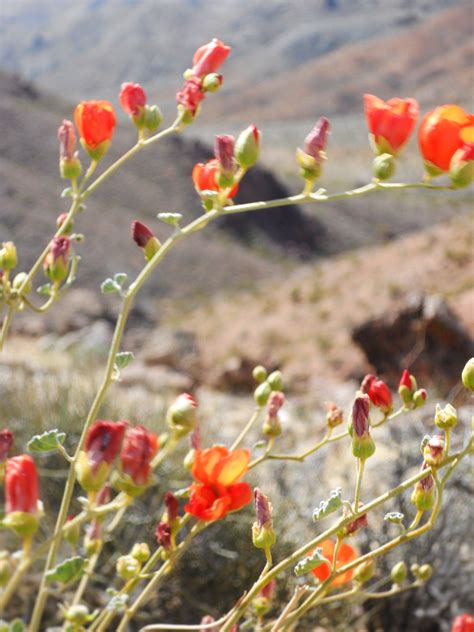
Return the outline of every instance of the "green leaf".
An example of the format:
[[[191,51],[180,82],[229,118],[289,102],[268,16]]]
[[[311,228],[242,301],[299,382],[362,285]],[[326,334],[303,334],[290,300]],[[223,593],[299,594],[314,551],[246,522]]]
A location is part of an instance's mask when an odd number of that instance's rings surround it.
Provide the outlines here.
[[[326,500],[322,500],[317,508],[314,509],[313,514],[313,521],[317,521],[329,515],[334,512],[342,506],[342,496],[341,498],[342,490],[340,486],[334,490],[330,492],[330,497]]]
[[[47,283],[49,284],[45,284],[37,288],[37,293],[41,295],[50,296],[51,294],[51,284]]]
[[[123,287],[124,284],[128,277],[129,276],[125,273],[116,273],[114,276],[114,281],[119,287]]]
[[[79,578],[83,575],[85,566],[87,562],[87,560],[79,556],[75,556],[67,559],[62,562],[53,569],[52,569],[46,573],[46,578],[48,582],[59,582],[65,584],[75,579]]]
[[[116,354],[115,361],[115,366],[117,370],[123,369],[129,365],[134,359],[134,355],[133,352],[120,352]]]
[[[121,286],[117,283],[111,278],[108,278],[104,281],[103,281],[100,287],[102,293],[105,294],[117,293],[121,291]]]
[[[311,555],[303,559],[295,566],[294,570],[295,576],[300,576],[305,574],[323,564],[329,564],[328,560],[322,556],[322,548],[317,548]]]
[[[157,215],[158,219],[170,225],[177,226],[182,218],[183,218],[183,215],[179,213],[173,213],[163,212],[165,213],[160,213]]]
[[[56,429],[55,429],[44,432],[40,435],[36,435],[28,442],[27,447],[28,451],[33,452],[49,452],[58,449],[58,447],[64,443],[67,434]]]

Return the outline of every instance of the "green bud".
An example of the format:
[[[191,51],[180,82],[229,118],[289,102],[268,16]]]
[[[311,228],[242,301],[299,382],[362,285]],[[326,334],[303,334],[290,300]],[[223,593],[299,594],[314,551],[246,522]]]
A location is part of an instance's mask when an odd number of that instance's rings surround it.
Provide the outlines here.
[[[258,406],[261,407],[265,406],[267,402],[272,391],[271,387],[267,381],[265,381],[258,386],[255,390],[254,395],[255,400]]]
[[[418,482],[415,486],[411,496],[411,501],[419,511],[429,511],[433,507],[435,499],[435,488],[433,487],[426,489]]]
[[[407,576],[407,564],[403,561],[399,561],[391,570],[390,576],[392,581],[396,584],[400,584],[404,582]]]
[[[145,543],[136,543],[133,547],[131,552],[131,556],[141,563],[146,563],[150,557],[150,551],[149,546]]]
[[[11,242],[3,242],[3,246],[0,252],[0,269],[7,270],[11,270],[15,268],[17,264],[17,251],[14,243],[10,241]]]
[[[81,175],[82,169],[80,160],[76,157],[69,159],[64,159],[60,160],[59,168],[60,172],[60,176],[64,179],[75,180]]]
[[[354,574],[354,580],[362,584],[368,582],[374,576],[375,570],[375,565],[373,560],[368,560],[356,567]]]
[[[283,382],[282,375],[281,371],[274,371],[268,376],[267,381],[271,387],[272,391],[282,391],[283,389]]]
[[[431,577],[433,572],[432,566],[429,564],[425,564],[421,566],[420,566],[416,575],[420,580],[424,582],[428,581]]]
[[[413,401],[414,409],[423,407],[425,405],[427,397],[427,394],[425,389],[417,389],[413,394]]]
[[[252,525],[252,540],[255,547],[261,549],[269,549],[275,544],[276,540],[276,534],[271,524],[265,524],[261,526],[256,522]]]
[[[462,381],[465,388],[474,392],[474,358],[470,358],[466,364],[462,372]]]
[[[457,413],[456,409],[450,404],[448,404],[442,409],[440,405],[437,403],[436,408],[434,423],[440,428],[444,430],[452,428],[456,426],[458,422]]]
[[[162,123],[163,117],[162,113],[159,107],[156,105],[149,106],[147,104],[144,108],[144,125],[146,129],[151,132],[155,132],[159,127]]]
[[[202,84],[202,88],[204,92],[214,93],[221,87],[223,79],[222,80],[222,75],[215,73],[210,73],[203,78]]]
[[[235,145],[235,158],[237,162],[241,167],[246,169],[253,166],[257,162],[260,151],[260,133],[255,125],[251,125],[238,136]]]
[[[267,377],[267,370],[261,365],[257,365],[253,370],[252,375],[255,381],[259,383],[261,383],[265,381]]]
[[[140,562],[136,558],[131,555],[126,555],[118,558],[116,566],[116,571],[118,576],[125,581],[127,581],[136,577],[140,571],[141,567]]]
[[[16,274],[13,280],[13,287],[15,290],[19,290],[22,285],[27,277],[28,276],[26,272],[21,272],[17,274]],[[31,290],[32,285],[30,281],[25,287],[24,292],[23,292],[26,296]]]
[[[385,181],[389,179],[394,175],[396,168],[396,164],[393,155],[387,153],[383,153],[377,156],[376,156],[373,162],[373,174],[376,179],[380,181]]]
[[[272,604],[271,600],[267,598],[262,596],[257,596],[252,602],[253,607],[255,611],[255,615],[260,618],[266,615],[270,609]]]
[[[364,460],[370,457],[375,453],[376,447],[374,442],[370,434],[366,434],[365,436],[359,437],[353,431],[352,438],[352,452],[355,457]]]
[[[88,609],[85,605],[78,604],[70,607],[64,612],[64,616],[66,620],[80,626],[86,624],[92,620],[91,616]]]
[[[196,428],[197,421],[196,408],[196,403],[193,397],[186,393],[182,393],[173,403],[168,410],[166,420],[168,425],[178,437],[184,436]]]
[[[35,514],[27,512],[16,511],[8,513],[2,521],[3,525],[13,530],[22,538],[34,536],[39,526],[39,520],[40,514]]]

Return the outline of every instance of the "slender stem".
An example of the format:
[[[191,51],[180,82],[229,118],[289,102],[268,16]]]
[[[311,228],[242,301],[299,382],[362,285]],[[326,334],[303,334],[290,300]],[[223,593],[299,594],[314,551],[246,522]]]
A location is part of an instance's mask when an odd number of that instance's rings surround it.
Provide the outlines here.
[[[418,510],[416,514],[414,519],[408,528],[407,531],[409,531],[417,527],[423,515],[423,510]]]
[[[99,553],[95,553],[97,554],[92,555],[88,562],[86,570],[77,588],[71,603],[71,605],[78,605],[80,602],[87,586],[87,584],[94,572],[95,567],[99,558]]]
[[[270,632],[279,632],[282,628],[283,623],[287,620],[288,616],[295,608],[298,604],[300,600],[308,590],[306,586],[299,586],[295,588],[293,595],[280,615],[271,628]]]
[[[365,459],[358,458],[358,468],[357,475],[355,492],[354,496],[353,509],[354,512],[358,510],[359,506],[361,487],[364,470],[365,463]]]
[[[238,436],[234,441],[230,448],[230,452],[231,451],[235,450],[241,443],[253,426],[258,419],[264,407],[257,407],[254,412],[250,419],[246,425]]]
[[[2,327],[0,335],[0,352],[3,348],[4,344],[9,332],[14,313],[14,307],[10,304],[8,307],[7,311],[3,320]]]

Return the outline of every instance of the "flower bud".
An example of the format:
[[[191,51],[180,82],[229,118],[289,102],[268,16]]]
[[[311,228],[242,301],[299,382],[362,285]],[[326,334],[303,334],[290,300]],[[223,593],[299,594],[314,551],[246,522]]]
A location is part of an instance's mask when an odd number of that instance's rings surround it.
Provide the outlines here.
[[[272,506],[267,497],[257,488],[254,491],[254,500],[256,516],[256,520],[252,527],[252,535],[253,543],[256,548],[267,549],[271,548],[276,543],[276,535],[273,529],[272,516]]]
[[[81,533],[81,524],[76,524],[72,526],[67,526],[74,518],[73,516],[69,516],[66,523],[64,533],[64,539],[74,548],[76,547],[80,539]]]
[[[163,120],[163,115],[159,107],[156,105],[149,106],[147,105],[144,110],[144,125],[147,130],[151,133],[155,132],[161,124]]]
[[[279,436],[282,430],[280,421],[278,415],[279,411],[283,405],[285,400],[284,393],[277,391],[272,391],[269,397],[267,405],[267,416],[263,428],[263,433],[267,436]]]
[[[163,521],[165,521],[172,526],[173,526],[178,517],[179,507],[179,503],[177,499],[171,491],[167,491],[164,497],[165,511],[163,517]]]
[[[68,216],[68,213],[62,213],[57,217],[56,222],[57,229],[62,228],[62,232],[62,236],[63,235],[69,236],[72,233],[73,229],[73,222],[69,221],[66,226],[63,227],[65,223]]]
[[[29,455],[20,455],[7,460],[5,472],[5,511],[6,515],[2,523],[13,530],[22,537],[30,537],[35,533],[39,525],[39,518],[42,512],[39,496],[38,476],[35,463]]]
[[[414,408],[414,395],[417,390],[417,385],[415,377],[409,373],[409,372],[406,368],[402,374],[399,384],[398,392],[406,408]],[[418,395],[418,399],[422,399],[422,394]]]
[[[132,237],[137,246],[143,250],[145,258],[147,261],[151,260],[156,253],[160,249],[161,245],[159,241],[149,227],[137,220],[132,222],[131,229]]]
[[[197,426],[197,419],[196,410],[197,404],[193,396],[187,393],[183,393],[175,400],[168,410],[166,420],[168,425],[178,437],[184,436],[192,431]]]
[[[147,98],[144,90],[140,84],[127,82],[122,84],[119,99],[121,107],[132,119],[136,126],[140,129],[144,127],[144,110]]]
[[[146,563],[150,557],[151,553],[148,544],[144,543],[135,543],[133,547],[131,552],[131,556],[136,559],[140,563]]]
[[[435,489],[433,476],[430,474],[416,483],[416,484],[411,497],[411,501],[419,511],[429,511],[433,506],[435,498]],[[422,468],[426,469],[426,464],[423,464]]]
[[[10,241],[11,242],[3,242],[2,247],[0,250],[0,269],[5,271],[14,269],[17,265],[18,260],[17,257],[17,251],[14,243]]]
[[[125,432],[128,423],[123,421],[117,422],[98,420],[92,425],[87,434],[84,446],[84,450],[80,452],[79,457],[76,463],[76,475],[79,483],[86,492],[97,492],[102,488],[108,477],[113,462],[119,453]]]
[[[162,547],[167,551],[171,549],[172,544],[171,535],[171,529],[170,525],[166,522],[161,521],[157,525],[155,530],[155,534],[158,545]]]
[[[386,102],[372,94],[365,94],[364,99],[364,106],[369,134],[369,138],[374,150],[378,154],[387,153],[397,155],[405,145],[416,123],[419,112],[419,106],[416,100],[410,99],[393,98]]]
[[[69,269],[70,239],[66,236],[62,236],[53,238],[49,251],[45,258],[43,263],[45,275],[52,281],[55,283],[60,283],[67,278]]]
[[[64,119],[62,125],[58,128],[59,152],[59,156],[60,174],[63,179],[76,179],[80,176],[82,169],[81,164],[77,156],[76,147],[76,141],[74,129],[72,122]]]
[[[77,129],[81,138],[81,143],[93,161],[97,161],[104,157],[110,145],[115,126],[115,113],[112,105],[107,101],[89,101],[81,102],[75,109],[74,116]]]
[[[267,371],[264,366],[258,365],[253,370],[252,375],[255,381],[259,383],[261,383],[265,381],[267,377]],[[474,363],[474,358],[473,361]]]
[[[462,372],[462,381],[465,388],[474,392],[474,358],[470,358],[466,364]]]
[[[458,422],[457,413],[456,409],[450,404],[448,404],[442,409],[438,402],[436,409],[434,422],[439,428],[443,430],[450,429],[456,426]]]
[[[276,580],[272,578],[262,589],[255,598],[252,603],[255,613],[258,618],[263,617],[270,609],[272,604],[272,600],[275,592],[276,586]]]
[[[128,428],[126,432],[120,456],[120,470],[114,478],[113,483],[115,488],[133,497],[142,493],[151,482],[151,462],[158,450],[158,439],[156,435],[140,425],[133,428]]]
[[[404,561],[400,561],[392,568],[390,574],[392,582],[396,584],[402,584],[405,580],[407,576],[408,571],[406,563]]]
[[[334,428],[343,423],[343,413],[342,409],[338,407],[335,403],[331,402],[324,402],[327,410],[326,418],[326,422],[329,428]]]
[[[427,393],[425,389],[419,389],[414,392],[413,397],[413,405],[415,409],[417,408],[421,408],[425,404],[427,397]]]
[[[368,560],[355,568],[353,579],[357,582],[361,584],[368,582],[374,576],[375,570],[375,565],[373,560]]]
[[[235,168],[234,150],[235,140],[233,136],[227,135],[218,135],[215,137],[214,152],[219,167],[216,181],[220,188],[226,188],[233,185]]]
[[[395,160],[392,154],[387,153],[383,153],[375,157],[373,164],[373,174],[375,179],[382,182],[390,179],[394,174],[396,169],[396,165]]]
[[[370,435],[369,416],[369,398],[367,394],[359,393],[356,397],[353,406],[351,415],[352,437],[352,452],[354,456],[360,459],[366,459],[373,455],[375,451],[375,445]]]
[[[368,395],[372,403],[382,411],[387,416],[393,408],[393,403],[391,391],[384,381],[374,376],[374,379],[370,381],[370,384],[367,391],[365,391]]]
[[[445,443],[444,439],[440,436],[436,436],[429,439],[424,448],[423,453],[424,458],[426,463],[430,466],[437,466],[441,463],[444,458],[445,454]]]
[[[420,580],[424,582],[428,581],[431,577],[433,572],[432,566],[429,564],[424,564],[418,568],[417,575],[417,576]]]
[[[212,41],[200,47],[195,53],[193,57],[193,64],[192,73],[197,77],[203,77],[211,73],[215,73],[226,59],[230,52],[231,48],[215,37]]]
[[[271,394],[272,390],[270,386],[266,380],[256,388],[254,392],[254,397],[255,401],[259,407],[265,406]]]
[[[304,150],[298,148],[296,154],[296,159],[300,167],[300,175],[307,181],[312,182],[320,176],[322,163],[325,158],[325,152],[330,126],[327,118],[321,117],[317,122],[312,130],[307,136],[304,142]]]
[[[257,162],[260,151],[260,132],[255,125],[251,125],[238,136],[235,146],[235,158],[240,167],[247,169],[253,166]]]
[[[201,84],[201,81],[195,77],[192,77],[186,81],[183,87],[176,95],[176,100],[178,104],[178,110],[181,116],[181,122],[184,124],[190,124],[199,113],[200,104],[205,97]]]
[[[452,182],[455,187],[458,188],[469,186],[474,179],[474,143],[468,143],[456,151],[451,158],[449,173]]]
[[[28,276],[26,272],[21,272],[16,274],[13,280],[12,285],[13,289],[18,291],[23,285]],[[25,286],[22,295],[27,295],[31,291],[32,285],[30,280]]]
[[[223,82],[223,76],[220,74],[214,73],[210,73],[204,77],[202,81],[202,88],[204,92],[214,93],[218,91],[221,86]]]
[[[351,522],[345,527],[343,531],[344,535],[353,535],[362,528],[368,526],[368,518],[367,513],[361,515]],[[363,503],[359,503],[359,511],[363,507]],[[347,517],[348,513],[346,510],[344,513],[344,517]]]
[[[267,380],[269,384],[273,391],[282,391],[283,389],[283,380],[281,371],[278,370],[273,372],[268,376]]]
[[[116,571],[118,576],[125,581],[132,579],[137,576],[140,571],[141,567],[140,562],[136,558],[129,555],[125,555],[119,557],[116,564]]]

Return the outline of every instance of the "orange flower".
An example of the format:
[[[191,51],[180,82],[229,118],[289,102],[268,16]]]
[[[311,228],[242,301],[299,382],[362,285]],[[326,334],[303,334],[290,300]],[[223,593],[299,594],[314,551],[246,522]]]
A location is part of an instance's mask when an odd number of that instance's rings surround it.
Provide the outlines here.
[[[417,101],[413,99],[407,99],[393,98],[386,102],[374,95],[366,94],[364,98],[364,106],[367,123],[373,142],[378,154],[389,153],[395,155],[400,151],[407,141],[415,125],[419,112],[419,107]]]
[[[197,482],[191,485],[189,502],[184,508],[186,512],[197,517],[202,520],[209,521],[221,519],[229,512],[238,510],[251,501],[252,495],[250,486],[244,482],[238,482],[247,472],[251,453],[245,449],[238,449],[231,452],[223,446],[215,446],[209,449],[197,450],[192,470],[193,476]]]
[[[112,104],[107,101],[86,101],[79,104],[76,108],[74,114],[75,123],[78,129],[82,144],[93,160],[97,160],[103,157],[108,149],[114,130],[116,120],[114,110]]]
[[[451,160],[456,151],[465,145],[474,142],[474,116],[467,113],[458,105],[448,104],[436,108],[424,116],[418,134],[420,149],[430,175],[439,175],[439,173],[449,171]]]
[[[343,542],[340,546],[337,554],[336,569],[337,569],[351,562],[357,558],[357,551],[349,545]],[[335,548],[335,543],[333,540],[327,539],[317,546],[322,549],[322,555],[332,564]],[[322,564],[311,571],[321,582],[328,578],[330,574],[330,567],[326,564]],[[354,573],[354,569],[351,569],[333,579],[332,586],[340,586],[350,581]]]
[[[217,191],[221,190],[217,183],[216,178],[219,173],[219,163],[217,159],[213,159],[205,163],[197,163],[194,167],[192,173],[192,178],[196,189],[200,192],[206,190]],[[236,194],[238,190],[238,185],[237,183],[233,185],[228,194],[227,198],[233,198]]]

